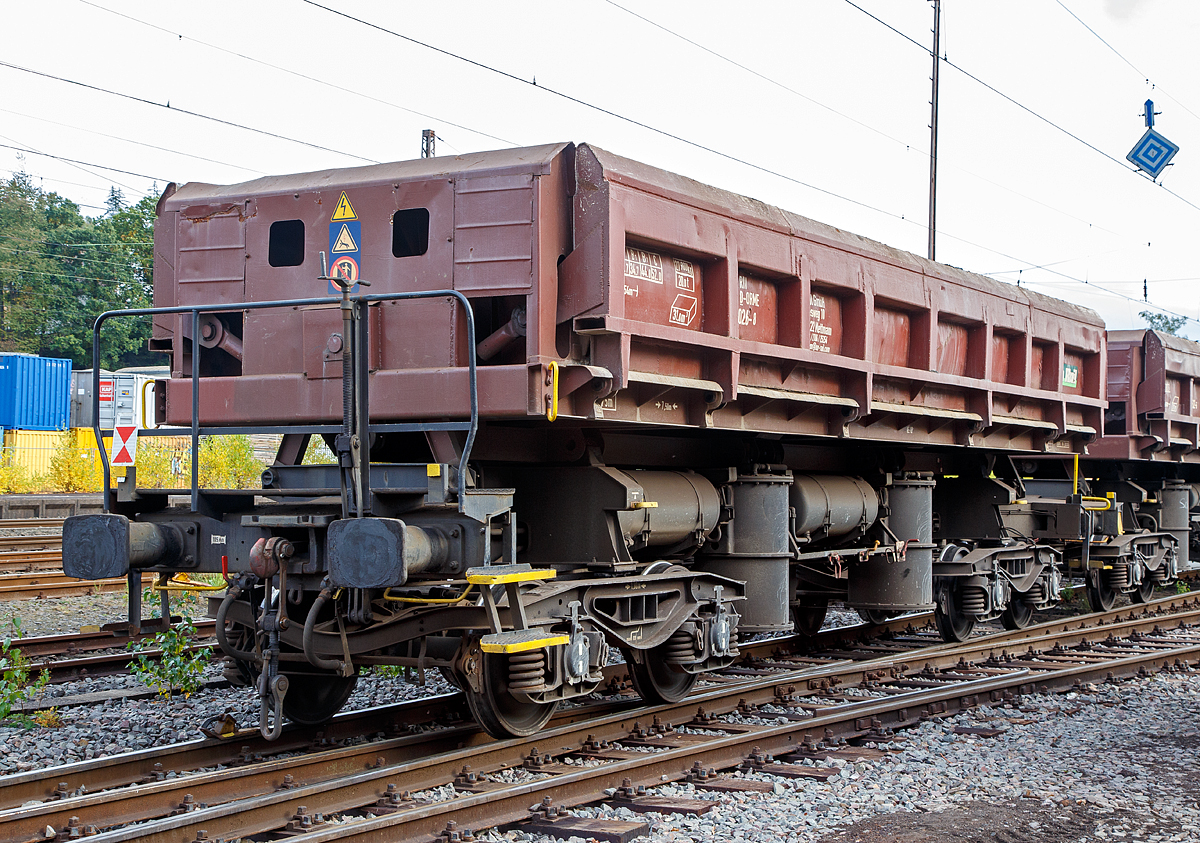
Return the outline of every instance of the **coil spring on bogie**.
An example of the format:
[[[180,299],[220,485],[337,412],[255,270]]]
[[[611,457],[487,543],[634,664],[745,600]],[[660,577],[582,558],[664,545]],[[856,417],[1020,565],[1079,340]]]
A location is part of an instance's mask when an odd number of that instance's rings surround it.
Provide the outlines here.
[[[1153,582],[1159,585],[1163,584],[1167,580],[1168,576],[1167,565],[1163,563],[1158,569],[1148,572]]]
[[[1045,575],[1037,580],[1028,592],[1027,601],[1037,604],[1045,602],[1048,598],[1049,584]]]
[[[509,690],[520,691],[527,691],[539,689],[545,684],[546,660],[546,651],[541,649],[524,652],[510,654],[508,664],[508,680]]]
[[[696,660],[696,652],[693,637],[689,632],[681,629],[676,631],[668,640],[665,646],[665,662],[679,664],[690,664]]]
[[[961,601],[961,609],[964,614],[973,615],[982,615],[986,613],[988,603],[987,594],[984,588],[976,586],[968,586],[962,588]]]
[[[1128,562],[1117,560],[1113,562],[1111,570],[1104,572],[1108,583],[1114,590],[1122,590],[1128,583]]]

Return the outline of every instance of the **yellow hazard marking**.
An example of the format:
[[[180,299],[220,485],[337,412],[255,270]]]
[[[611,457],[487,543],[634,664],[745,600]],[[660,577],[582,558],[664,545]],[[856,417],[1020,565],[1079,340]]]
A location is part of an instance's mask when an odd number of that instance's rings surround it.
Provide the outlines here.
[[[340,221],[357,220],[358,218],[344,190],[341,194],[331,221]]]
[[[427,476],[432,478],[441,476],[441,464],[427,464]]]
[[[358,251],[358,247],[347,225],[343,224],[339,233],[331,249],[332,253],[354,252]]]
[[[540,631],[530,630],[528,631],[516,631],[483,636],[480,643],[480,649],[486,653],[517,653],[554,646],[566,645],[570,640],[567,635],[548,635]]]
[[[538,569],[513,571],[507,566],[494,566],[500,573],[489,574],[486,567],[468,569],[466,576],[468,583],[480,585],[490,585],[553,579],[556,577],[556,571],[552,569]]]

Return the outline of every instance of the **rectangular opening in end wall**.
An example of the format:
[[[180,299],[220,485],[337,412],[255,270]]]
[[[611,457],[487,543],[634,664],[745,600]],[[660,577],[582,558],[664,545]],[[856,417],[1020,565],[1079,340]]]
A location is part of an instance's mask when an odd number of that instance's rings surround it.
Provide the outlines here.
[[[1104,436],[1118,436],[1123,435],[1127,432],[1126,417],[1126,401],[1111,401],[1104,415]]]
[[[395,211],[392,220],[392,255],[398,258],[424,255],[428,251],[430,214],[426,208],[415,208]]]
[[[271,267],[282,267],[301,266],[304,261],[305,226],[303,220],[281,220],[271,223],[269,234],[268,261]]]

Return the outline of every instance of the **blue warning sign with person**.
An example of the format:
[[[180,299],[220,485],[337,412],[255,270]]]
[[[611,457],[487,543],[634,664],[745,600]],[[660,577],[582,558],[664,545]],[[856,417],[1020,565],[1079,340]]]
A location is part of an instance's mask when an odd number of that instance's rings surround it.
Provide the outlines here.
[[[345,191],[342,191],[329,225],[329,250],[330,256],[329,277],[356,283],[359,279],[361,254],[361,223]],[[327,288],[330,294],[341,295],[341,289],[330,280]],[[359,292],[356,284],[351,289],[351,293]]]

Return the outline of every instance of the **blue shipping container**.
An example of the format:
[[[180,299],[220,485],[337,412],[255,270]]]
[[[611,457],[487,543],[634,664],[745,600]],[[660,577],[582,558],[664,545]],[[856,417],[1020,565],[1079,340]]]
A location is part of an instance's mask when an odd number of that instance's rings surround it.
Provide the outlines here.
[[[21,430],[62,430],[68,428],[72,363],[69,359],[48,358],[16,353],[0,353],[0,427]]]

